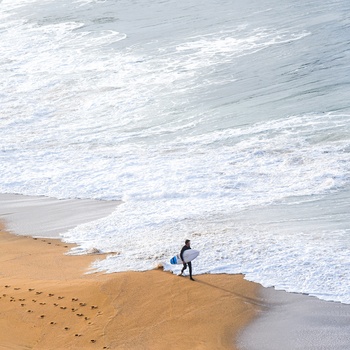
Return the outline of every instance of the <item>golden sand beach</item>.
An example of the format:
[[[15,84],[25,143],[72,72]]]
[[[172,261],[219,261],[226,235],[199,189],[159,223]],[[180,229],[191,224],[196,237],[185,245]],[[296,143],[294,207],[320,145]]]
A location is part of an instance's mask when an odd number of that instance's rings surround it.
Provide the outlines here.
[[[109,274],[95,273],[86,273],[94,259],[102,258],[97,255],[74,256],[65,254],[71,246],[58,240],[19,236],[7,233],[2,225],[0,236],[0,349],[185,349],[236,349],[235,340],[240,331],[252,319],[259,308],[259,302],[256,296],[259,285],[244,280],[242,275],[198,275],[195,282],[160,269],[144,272],[130,272]]]

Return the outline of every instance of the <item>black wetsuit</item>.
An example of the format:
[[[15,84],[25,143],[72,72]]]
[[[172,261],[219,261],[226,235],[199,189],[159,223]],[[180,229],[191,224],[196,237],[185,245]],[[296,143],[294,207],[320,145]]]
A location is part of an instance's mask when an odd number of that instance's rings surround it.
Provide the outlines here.
[[[190,262],[186,263],[183,263],[183,267],[181,273],[182,274],[187,268],[187,264],[189,267],[190,277],[192,280],[192,263]],[[180,256],[182,260],[183,262],[184,260],[183,255],[184,251],[189,250],[187,249],[192,249],[188,246],[186,245],[181,249]]]

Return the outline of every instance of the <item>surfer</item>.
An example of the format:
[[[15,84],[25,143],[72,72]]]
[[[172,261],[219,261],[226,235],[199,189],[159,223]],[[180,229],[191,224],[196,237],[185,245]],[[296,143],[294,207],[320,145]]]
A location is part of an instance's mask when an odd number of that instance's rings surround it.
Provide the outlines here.
[[[187,269],[187,265],[189,266],[190,278],[193,282],[194,280],[192,276],[192,263],[190,262],[187,263],[183,262],[183,267],[181,271],[180,276],[182,276],[184,271]],[[180,255],[182,261],[184,261],[183,254],[185,250],[191,249],[190,244],[190,240],[187,239],[185,242],[185,244],[181,250]]]

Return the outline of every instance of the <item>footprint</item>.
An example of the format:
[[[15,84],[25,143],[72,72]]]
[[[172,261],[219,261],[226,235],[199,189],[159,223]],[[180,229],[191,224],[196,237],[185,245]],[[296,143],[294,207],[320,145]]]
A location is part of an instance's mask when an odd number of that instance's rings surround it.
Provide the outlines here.
[[[42,292],[38,292],[37,290],[36,294],[38,295],[42,294]]]
[[[40,318],[44,318],[45,316],[46,315],[41,315]]]
[[[46,305],[46,303],[45,302],[41,302],[40,305]]]
[[[75,334],[75,337],[80,337],[82,335],[80,334]]]
[[[58,299],[63,299],[65,297],[59,296],[58,295]]]
[[[51,293],[47,296],[51,297],[55,295],[54,294]]]
[[[64,309],[68,308],[66,307],[60,306],[62,307],[59,308]]]
[[[72,298],[72,301],[78,301],[78,298]]]
[[[23,307],[27,304],[21,304],[21,307]]]
[[[51,325],[54,325],[57,324],[53,321],[50,322]]]
[[[58,304],[56,303],[52,304],[55,306],[58,306]]]
[[[86,303],[79,303],[80,306],[86,306]]]
[[[80,317],[84,316],[84,315],[80,313],[81,314],[75,314]]]
[[[91,341],[92,343],[96,343],[96,340],[92,339]]]
[[[30,310],[27,310],[28,313],[32,313],[34,311]]]
[[[17,287],[15,288],[13,289],[15,290],[20,290],[22,288]]]
[[[63,328],[66,330],[67,330],[71,329],[68,327]]]
[[[34,291],[36,289],[32,288],[29,288],[28,291]]]
[[[12,287],[9,285],[5,285],[5,289],[6,288]]]
[[[99,307],[97,306],[91,306],[91,309],[97,309]]]

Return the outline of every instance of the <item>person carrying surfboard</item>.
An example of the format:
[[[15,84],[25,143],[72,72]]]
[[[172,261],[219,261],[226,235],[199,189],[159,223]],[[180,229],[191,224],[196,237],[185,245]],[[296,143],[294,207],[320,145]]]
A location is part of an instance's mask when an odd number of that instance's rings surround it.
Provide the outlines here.
[[[194,280],[192,276],[192,263],[190,262],[185,263],[184,261],[183,254],[186,250],[191,249],[190,244],[190,240],[187,239],[185,242],[185,244],[182,248],[180,254],[181,259],[183,262],[183,267],[181,271],[180,276],[182,276],[184,271],[187,269],[187,265],[189,266],[190,278],[193,282]]]

